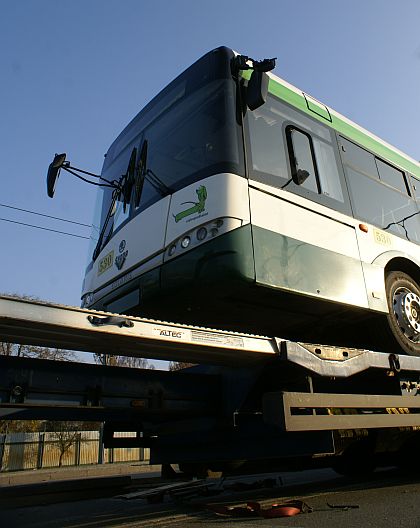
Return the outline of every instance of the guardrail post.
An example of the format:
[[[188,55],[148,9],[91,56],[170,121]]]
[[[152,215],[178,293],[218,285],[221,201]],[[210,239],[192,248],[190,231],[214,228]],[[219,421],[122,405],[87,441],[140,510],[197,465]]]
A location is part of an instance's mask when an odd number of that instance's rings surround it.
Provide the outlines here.
[[[81,444],[81,433],[78,433],[76,437],[75,448],[75,466],[81,465],[80,464]]]
[[[99,430],[98,451],[98,464],[103,464],[104,462],[104,455],[103,436],[103,423],[102,423]]]
[[[1,436],[0,434],[0,472],[3,468],[3,458],[5,450],[6,438],[7,435],[6,434],[2,434]]]
[[[43,464],[44,445],[45,441],[45,433],[41,432],[43,433],[39,433],[38,443],[37,460],[37,469],[41,469]]]

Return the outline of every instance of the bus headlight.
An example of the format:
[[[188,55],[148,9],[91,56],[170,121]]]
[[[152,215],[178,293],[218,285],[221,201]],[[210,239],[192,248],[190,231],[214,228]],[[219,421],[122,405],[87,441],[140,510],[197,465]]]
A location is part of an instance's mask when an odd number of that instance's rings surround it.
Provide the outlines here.
[[[81,307],[83,308],[92,304],[93,300],[93,294],[91,293],[86,293],[82,298],[81,303]]]
[[[182,234],[176,239],[171,241],[165,250],[164,259],[173,259],[185,252],[189,251],[202,244],[204,244],[215,238],[241,226],[243,221],[239,219],[227,217],[217,218],[190,230]]]
[[[191,238],[189,236],[185,236],[182,240],[181,243],[181,247],[184,249],[188,248],[189,244],[190,246]]]
[[[204,227],[202,227],[198,229],[197,234],[197,238],[199,241],[203,241],[206,238],[207,234],[207,229]]]

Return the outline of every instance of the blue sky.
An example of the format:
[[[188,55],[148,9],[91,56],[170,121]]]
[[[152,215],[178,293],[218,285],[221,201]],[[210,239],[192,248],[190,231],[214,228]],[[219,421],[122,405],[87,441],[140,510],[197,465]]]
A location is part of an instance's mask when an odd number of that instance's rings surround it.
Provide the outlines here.
[[[0,263],[0,292],[28,294],[47,300],[78,305],[88,248],[87,240],[12,224],[6,220],[28,223],[85,236],[90,235],[87,228],[31,215],[3,207],[8,205],[88,224],[92,221],[95,190],[62,172],[53,201],[46,196],[45,183],[46,170],[55,152],[65,152],[74,165],[95,172],[100,172],[104,154],[115,137],[130,120],[158,91],[204,53],[220,45],[226,45],[255,58],[278,57],[276,73],[415,158],[420,159],[419,129],[420,117],[420,2],[416,0],[300,0],[255,1],[243,0],[165,0],[0,0],[0,176],[1,180],[0,233],[2,256]]]

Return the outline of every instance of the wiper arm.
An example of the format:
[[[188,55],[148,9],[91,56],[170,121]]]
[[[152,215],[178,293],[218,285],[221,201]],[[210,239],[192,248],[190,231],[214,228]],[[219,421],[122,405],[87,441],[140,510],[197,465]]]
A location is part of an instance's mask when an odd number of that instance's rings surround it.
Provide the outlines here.
[[[104,186],[113,187],[112,200],[109,208],[93,254],[93,260],[96,260],[102,248],[105,233],[113,211],[117,201],[122,193],[123,195],[124,212],[134,185],[135,191],[134,206],[138,207],[143,187],[143,183],[146,178],[155,189],[163,196],[173,193],[173,190],[169,187],[150,169],[146,169],[148,142],[145,138],[143,143],[137,168],[135,170],[135,163],[137,155],[137,149],[133,149],[126,174],[122,175],[118,182],[109,182],[106,180],[109,185],[101,185]],[[133,175],[136,170],[137,172],[135,178]]]
[[[135,163],[137,155],[137,150],[135,147],[131,154],[128,167],[126,173],[121,176],[118,182],[112,182],[112,186],[114,189],[110,206],[96,246],[93,255],[93,261],[97,258],[103,245],[103,240],[106,229],[118,199],[122,196],[123,208],[125,214],[127,205],[130,201],[134,179]],[[107,243],[111,235],[109,232],[106,243]]]
[[[123,189],[123,184],[124,176],[120,180],[118,184],[118,188],[115,189],[112,194],[112,200],[109,208],[101,231],[96,245],[93,254],[93,260],[96,260],[102,248],[103,238],[110,219],[112,215],[115,205]]]
[[[134,206],[135,208],[139,207],[145,179],[147,179],[152,186],[163,196],[173,193],[173,190],[164,183],[156,174],[153,170],[147,167],[148,145],[148,140],[144,139],[141,149],[139,160],[137,165],[135,183],[135,191]]]
[[[164,183],[151,169],[147,169],[145,175],[145,176],[154,188],[163,196],[173,193],[173,190]]]

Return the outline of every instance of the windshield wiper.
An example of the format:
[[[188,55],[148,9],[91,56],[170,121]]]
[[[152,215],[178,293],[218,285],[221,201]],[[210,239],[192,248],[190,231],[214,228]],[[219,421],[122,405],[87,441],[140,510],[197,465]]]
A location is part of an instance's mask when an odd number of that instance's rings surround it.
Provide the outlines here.
[[[96,245],[93,254],[93,260],[96,260],[102,248],[104,236],[107,227],[110,219],[114,211],[115,206],[118,199],[122,192],[123,192],[124,182],[126,175],[123,175],[118,183],[118,188],[114,189],[110,206],[102,228]]]
[[[134,204],[135,208],[139,207],[141,197],[145,180],[147,179],[152,186],[163,196],[173,193],[173,189],[167,186],[156,174],[153,170],[147,167],[148,145],[148,140],[144,139],[142,146],[139,160],[136,171],[135,193]]]
[[[165,196],[173,193],[173,189],[172,189],[165,184],[151,169],[146,169],[145,176],[151,185],[163,196]]]
[[[122,175],[118,182],[113,182],[114,190],[112,194],[112,200],[109,208],[93,254],[93,261],[98,257],[102,248],[109,240],[112,234],[110,231],[104,244],[104,238],[107,227],[112,216],[117,202],[121,195],[123,196],[123,202],[124,212],[127,205],[130,201],[133,185],[135,189],[134,205],[137,209],[139,205],[145,179],[163,196],[173,193],[173,190],[164,183],[152,170],[147,168],[148,139],[144,139],[138,163],[135,165],[137,154],[137,148],[133,149],[126,174]]]
[[[137,155],[137,148],[134,148],[132,151],[126,173],[121,176],[118,182],[114,182],[114,190],[112,194],[112,199],[96,246],[93,255],[93,261],[97,258],[103,246],[107,244],[112,234],[110,229],[107,238],[104,243],[104,235],[111,217],[114,213],[115,206],[117,201],[122,197],[123,208],[124,214],[126,211],[126,206],[130,203],[133,186],[135,182],[136,161]]]

